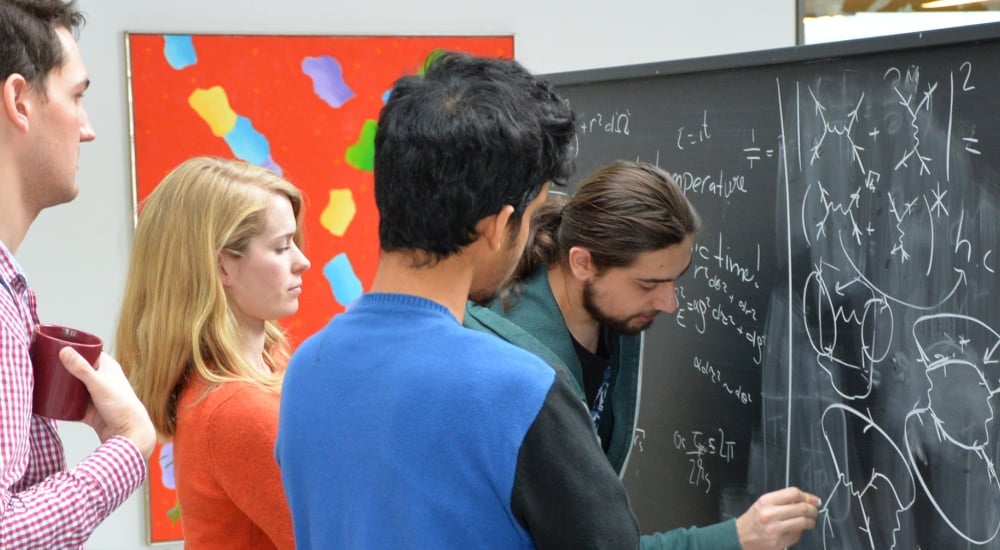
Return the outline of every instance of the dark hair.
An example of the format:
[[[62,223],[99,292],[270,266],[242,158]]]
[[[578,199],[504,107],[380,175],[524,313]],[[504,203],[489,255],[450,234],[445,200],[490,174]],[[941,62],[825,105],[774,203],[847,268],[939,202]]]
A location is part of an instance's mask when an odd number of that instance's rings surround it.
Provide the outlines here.
[[[63,63],[63,47],[56,33],[57,27],[64,27],[75,35],[84,23],[84,15],[76,9],[75,0],[0,0],[0,83],[13,74],[20,74],[33,87],[45,95],[48,74]]]
[[[598,170],[581,182],[578,189],[571,198],[561,195],[552,195],[547,203],[537,210],[532,220],[532,234],[511,282],[516,283],[530,276],[544,263],[553,265],[565,262],[572,246],[587,248],[598,273],[610,268],[631,266],[639,253],[659,250],[680,242],[700,229],[700,219],[694,208],[668,174],[656,166],[643,162],[617,161]]]
[[[536,197],[546,182],[562,183],[571,175],[573,167],[569,146],[575,133],[574,113],[547,82],[535,78],[515,61],[471,56],[463,53],[439,52],[429,58],[423,76],[407,76],[397,80],[380,115],[375,140],[374,174],[376,202],[380,216],[379,229],[380,244],[382,251],[411,250],[425,252],[429,264],[458,252],[476,239],[476,223],[510,205],[516,210],[510,222],[519,222],[528,203]]]

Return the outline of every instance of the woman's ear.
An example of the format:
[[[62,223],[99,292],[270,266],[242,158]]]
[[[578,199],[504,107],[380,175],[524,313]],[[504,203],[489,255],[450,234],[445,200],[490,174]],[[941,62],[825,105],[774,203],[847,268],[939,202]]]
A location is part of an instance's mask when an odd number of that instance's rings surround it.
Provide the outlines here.
[[[220,280],[221,280],[224,287],[228,288],[231,284],[231,279],[230,275],[232,267],[231,263],[232,259],[229,255],[222,252],[217,253],[217,262]]]

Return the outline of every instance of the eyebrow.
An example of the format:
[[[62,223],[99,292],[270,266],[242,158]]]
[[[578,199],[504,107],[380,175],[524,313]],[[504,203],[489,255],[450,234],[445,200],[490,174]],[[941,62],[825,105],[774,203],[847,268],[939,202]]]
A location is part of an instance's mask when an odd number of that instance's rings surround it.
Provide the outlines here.
[[[690,269],[692,263],[690,260],[687,265],[676,277],[670,278],[660,278],[656,277],[648,278],[638,278],[637,280],[644,283],[658,284],[668,282],[675,281],[681,277]]]

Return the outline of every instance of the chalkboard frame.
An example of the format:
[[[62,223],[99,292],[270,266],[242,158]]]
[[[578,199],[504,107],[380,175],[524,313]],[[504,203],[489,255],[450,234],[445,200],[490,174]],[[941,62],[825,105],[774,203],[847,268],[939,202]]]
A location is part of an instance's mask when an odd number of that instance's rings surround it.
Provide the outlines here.
[[[1000,21],[966,26],[896,34],[892,35],[751,51],[636,64],[539,74],[539,77],[558,87],[562,86],[683,74],[805,62],[820,62],[854,56],[966,43],[971,44],[1000,39]]]

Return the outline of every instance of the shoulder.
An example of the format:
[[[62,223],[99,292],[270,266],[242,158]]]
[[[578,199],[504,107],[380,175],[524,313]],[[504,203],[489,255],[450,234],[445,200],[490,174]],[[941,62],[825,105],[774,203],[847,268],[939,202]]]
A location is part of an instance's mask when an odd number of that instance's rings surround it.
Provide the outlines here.
[[[290,367],[292,362],[305,360],[307,358],[314,357],[317,353],[324,331],[328,330],[328,325],[303,340],[295,347],[289,361],[289,365],[286,366],[286,374],[290,371]]]
[[[465,346],[465,350],[455,350],[460,353],[469,352],[481,357],[496,357],[495,363],[502,359],[523,364],[528,368],[539,367],[546,368],[545,363],[535,354],[515,342],[522,338],[531,336],[515,325],[506,322],[500,334],[474,329],[467,326],[456,326],[451,339],[457,344]],[[495,327],[505,322],[501,319]]]
[[[231,427],[260,425],[261,422],[273,422],[277,417],[279,402],[279,395],[249,382],[234,381],[211,385],[201,379],[185,385],[178,403],[178,430],[183,423],[190,427],[199,426],[204,430],[210,432],[216,429],[227,429]]]
[[[545,345],[523,327],[491,308],[487,308],[470,302],[467,306],[465,323],[466,327],[496,336],[539,357],[550,365],[557,367],[563,365],[563,361]]]

